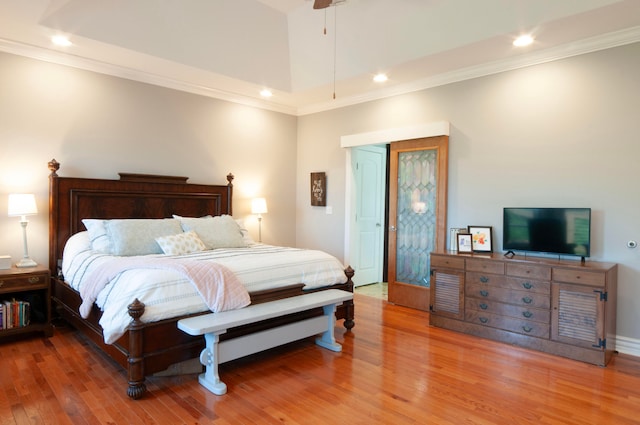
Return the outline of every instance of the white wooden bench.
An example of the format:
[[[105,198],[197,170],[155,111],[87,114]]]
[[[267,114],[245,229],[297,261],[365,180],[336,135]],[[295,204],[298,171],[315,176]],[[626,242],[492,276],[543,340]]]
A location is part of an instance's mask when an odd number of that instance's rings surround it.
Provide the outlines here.
[[[334,334],[336,305],[353,298],[353,293],[342,290],[332,289],[249,306],[241,309],[203,315],[178,320],[178,328],[190,335],[204,335],[206,344],[200,356],[200,362],[206,367],[205,372],[199,376],[199,383],[216,395],[224,395],[227,390],[226,384],[220,380],[218,370],[219,364],[314,335],[322,334],[316,339],[316,344],[333,351],[339,352],[343,348],[335,341]],[[308,310],[323,307],[324,315],[311,318],[220,342],[218,337],[231,328]]]

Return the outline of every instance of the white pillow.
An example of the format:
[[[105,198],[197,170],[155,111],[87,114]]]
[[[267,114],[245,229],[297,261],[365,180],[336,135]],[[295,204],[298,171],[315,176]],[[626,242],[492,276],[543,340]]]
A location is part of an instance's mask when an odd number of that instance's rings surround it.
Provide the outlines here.
[[[179,255],[202,251],[206,249],[205,244],[200,239],[195,232],[189,230],[188,232],[180,233],[173,235],[165,236],[156,238],[156,241],[159,245],[164,253],[168,255]]]
[[[182,232],[179,220],[171,219],[116,219],[106,221],[105,226],[107,233],[111,242],[113,255],[124,256],[156,254],[161,254],[162,250],[156,241],[156,238],[176,234]]]
[[[195,231],[208,249],[246,247],[247,245],[244,240],[240,228],[234,219],[228,215],[211,217],[195,218],[181,217],[179,220],[184,231]]]
[[[112,248],[110,239],[106,232],[105,223],[106,220],[98,219],[81,219],[87,229],[92,250],[101,253],[108,254],[112,253]]]
[[[82,231],[71,235],[65,244],[63,251],[63,259],[67,258],[71,259],[80,253],[91,249],[90,239],[88,231]]]
[[[239,227],[242,235],[243,236],[243,240],[247,246],[254,244],[255,242],[250,235],[244,224],[244,220],[242,219],[235,219],[235,220]]]

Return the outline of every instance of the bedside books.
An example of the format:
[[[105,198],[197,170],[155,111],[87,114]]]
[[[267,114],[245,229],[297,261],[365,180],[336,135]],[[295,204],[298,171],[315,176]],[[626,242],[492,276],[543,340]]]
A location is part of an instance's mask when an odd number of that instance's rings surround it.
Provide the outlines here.
[[[27,326],[30,322],[30,303],[26,301],[22,301],[13,299],[4,301],[0,305],[0,330],[8,329]]]

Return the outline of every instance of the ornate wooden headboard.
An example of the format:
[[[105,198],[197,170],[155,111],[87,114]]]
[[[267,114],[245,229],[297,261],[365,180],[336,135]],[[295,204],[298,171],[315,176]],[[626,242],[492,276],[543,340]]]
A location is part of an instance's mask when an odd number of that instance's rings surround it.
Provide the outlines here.
[[[62,257],[64,246],[69,236],[86,229],[80,220],[87,218],[113,219],[136,218],[165,218],[177,215],[195,217],[210,215],[232,214],[233,174],[227,174],[227,185],[208,185],[187,183],[188,177],[119,173],[120,180],[59,177],[57,173],[61,165],[54,159],[48,163],[50,171],[49,210],[49,265],[52,275],[57,275],[58,262]]]

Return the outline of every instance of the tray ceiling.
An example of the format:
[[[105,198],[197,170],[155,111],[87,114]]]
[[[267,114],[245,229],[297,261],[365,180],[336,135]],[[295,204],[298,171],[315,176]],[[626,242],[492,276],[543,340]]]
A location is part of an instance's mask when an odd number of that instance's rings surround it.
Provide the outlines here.
[[[0,2],[0,50],[104,73],[297,115],[329,109],[615,46],[640,41],[640,1],[578,0],[347,0],[334,7],[314,11],[312,0],[30,0]],[[534,45],[518,49],[512,46],[513,39],[524,32],[535,35]],[[50,36],[60,33],[67,35],[73,44],[63,48],[51,45]],[[385,72],[390,79],[381,85],[371,79],[378,72]],[[274,95],[265,101],[258,92],[266,87]]]

